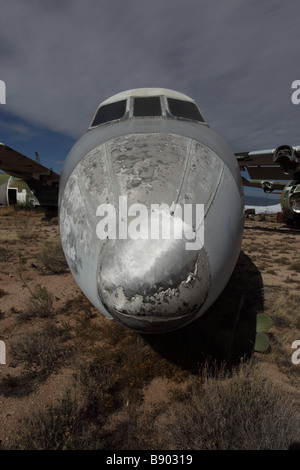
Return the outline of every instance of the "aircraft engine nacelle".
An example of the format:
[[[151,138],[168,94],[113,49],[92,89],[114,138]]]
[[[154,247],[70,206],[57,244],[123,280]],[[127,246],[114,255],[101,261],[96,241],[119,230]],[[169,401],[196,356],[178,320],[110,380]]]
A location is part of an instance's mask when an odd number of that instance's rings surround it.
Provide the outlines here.
[[[299,181],[293,180],[287,184],[282,194],[281,199],[282,210],[287,218],[287,220],[298,225],[300,221],[300,186]]]
[[[273,159],[274,162],[278,163],[286,174],[290,174],[291,172],[295,172],[298,168],[300,164],[297,158],[297,156],[296,152],[293,147],[292,147],[288,145],[281,145],[275,149]]]
[[[273,182],[269,181],[262,181],[261,185],[263,190],[264,190],[265,193],[271,193],[273,191],[274,187],[274,186]]]
[[[293,212],[299,216],[300,216],[300,185],[298,185],[298,190],[294,192],[291,196],[290,201]]]

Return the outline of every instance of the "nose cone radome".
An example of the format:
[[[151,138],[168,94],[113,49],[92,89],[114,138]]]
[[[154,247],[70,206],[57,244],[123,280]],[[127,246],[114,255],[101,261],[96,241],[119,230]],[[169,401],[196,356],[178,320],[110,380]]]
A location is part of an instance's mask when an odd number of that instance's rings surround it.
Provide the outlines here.
[[[183,239],[155,240],[107,239],[103,245],[100,256],[98,274],[98,294],[105,307],[115,320],[130,328],[143,332],[151,333],[169,331],[181,327],[195,317],[206,300],[210,287],[210,266],[208,256],[204,247],[199,250],[187,250]]]

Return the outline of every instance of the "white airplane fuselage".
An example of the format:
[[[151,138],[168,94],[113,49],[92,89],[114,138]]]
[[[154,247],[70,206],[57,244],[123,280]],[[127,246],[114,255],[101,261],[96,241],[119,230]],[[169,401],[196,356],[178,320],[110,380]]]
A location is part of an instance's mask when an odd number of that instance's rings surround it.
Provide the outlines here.
[[[219,296],[230,278],[240,252],[243,230],[244,201],[240,172],[235,156],[225,141],[204,122],[173,115],[170,110],[181,102],[195,103],[189,97],[170,90],[160,89],[136,89],[116,95],[100,105],[110,110],[110,105],[122,101],[122,106],[126,106],[126,113],[121,118],[91,126],[88,131],[72,148],[66,159],[60,180],[59,201],[59,215],[62,246],[69,266],[80,288],[93,305],[105,316],[135,330],[146,333],[161,333],[177,329],[191,322],[203,314]],[[150,217],[153,205],[158,205],[164,212],[163,205],[204,205],[204,244],[187,251],[185,240],[173,236],[167,239],[135,238],[114,236],[108,230],[108,237],[100,239],[97,228],[103,214],[98,208],[107,205],[115,208],[118,229],[120,224],[134,220],[133,214],[126,210],[136,204],[148,208]],[[136,98],[159,97],[162,115],[146,116],[139,109],[145,102]],[[127,206],[120,219],[120,201],[126,201]],[[196,240],[202,226],[192,225]],[[107,223],[113,214],[105,214]],[[171,210],[170,217],[175,217]]]

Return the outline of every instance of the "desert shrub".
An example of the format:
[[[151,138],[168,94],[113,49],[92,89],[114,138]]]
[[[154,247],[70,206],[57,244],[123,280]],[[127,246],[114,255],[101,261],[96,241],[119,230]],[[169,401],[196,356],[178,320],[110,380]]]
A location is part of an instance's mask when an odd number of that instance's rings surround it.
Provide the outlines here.
[[[277,389],[258,367],[243,366],[230,375],[223,370],[212,374],[207,370],[198,377],[172,387],[166,379],[160,379],[159,387],[148,386],[144,391],[144,401],[140,406],[130,405],[112,418],[109,437],[105,444],[107,449],[133,450],[139,449],[210,450],[261,450],[289,449],[295,442],[299,442],[299,420],[294,407],[290,404],[289,397],[284,395],[281,389]]]
[[[71,337],[71,332],[67,325],[59,326],[49,323],[40,331],[25,334],[22,339],[12,344],[10,348],[10,353],[15,365],[22,364],[27,370],[43,372],[49,373],[62,364],[64,359],[70,351],[63,343]]]
[[[41,254],[40,253],[39,259],[43,265],[50,273],[55,274],[60,274],[66,271],[68,267],[61,245],[59,241],[47,241],[45,244]]]
[[[276,296],[272,303],[269,307],[267,311],[268,315],[272,318],[272,322],[277,326],[285,326],[289,328],[296,328],[300,329],[299,314],[300,314],[299,301],[299,295],[295,295],[294,293],[287,293]]]
[[[166,445],[182,449],[258,450],[263,449],[273,450],[280,449],[288,449],[292,442],[299,440],[299,421],[292,406],[282,392],[275,387],[271,380],[266,378],[258,368],[248,367],[242,367],[230,377],[223,373],[216,378],[208,375],[204,378],[202,386],[196,382],[170,407],[160,420],[161,434],[167,436]]]
[[[244,364],[230,374],[224,369],[211,371],[208,367],[200,376],[191,378],[179,384],[165,378],[156,378],[143,388],[143,400],[109,408],[108,403],[115,391],[117,377],[113,370],[98,361],[94,361],[81,369],[78,379],[83,400],[80,404],[69,396],[57,405],[49,407],[24,423],[18,443],[18,448],[33,449],[85,449],[124,450],[166,449],[181,450],[271,450],[292,448],[299,440],[299,415],[285,394],[263,372],[259,365]]]
[[[77,450],[81,449],[88,450],[98,450],[103,448],[101,433],[101,428],[93,423],[86,420],[82,414],[82,409],[76,397],[72,397],[69,390],[62,399],[55,404],[47,406],[46,410],[38,412],[30,418],[25,418],[20,425],[15,442],[12,447],[13,449],[32,450]]]
[[[115,364],[106,364],[100,359],[96,359],[87,364],[83,362],[79,369],[79,373],[75,375],[77,381],[81,386],[84,398],[84,407],[86,411],[86,414],[101,421],[103,420],[106,414],[112,410],[114,402],[114,396],[113,392],[117,385],[118,376],[115,370]]]
[[[27,286],[31,295],[30,296],[26,303],[24,311],[19,314],[19,320],[27,320],[33,317],[48,318],[52,317],[55,312],[53,306],[54,298],[53,294],[49,292],[47,288],[38,284],[33,290]]]
[[[19,431],[17,440],[14,447],[18,449],[35,450],[60,450],[66,448],[71,437],[78,426],[78,405],[76,400],[72,399],[69,393],[58,404],[48,406],[46,411],[37,413],[31,418],[25,418]]]

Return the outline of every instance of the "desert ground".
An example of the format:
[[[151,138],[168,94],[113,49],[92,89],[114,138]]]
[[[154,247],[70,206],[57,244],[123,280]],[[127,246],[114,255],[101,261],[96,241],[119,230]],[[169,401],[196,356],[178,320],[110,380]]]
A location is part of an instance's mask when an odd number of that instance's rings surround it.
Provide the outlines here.
[[[0,208],[0,340],[6,344],[6,364],[0,364],[0,449],[126,449],[130,450],[223,449],[292,449],[300,447],[300,365],[297,360],[300,356],[300,230],[292,229],[277,221],[276,216],[253,216],[245,219],[244,239],[238,263],[226,288],[218,300],[199,320],[181,330],[163,335],[141,335],[105,319],[89,302],[81,292],[67,266],[60,245],[57,218],[47,219],[42,212],[10,208]],[[257,343],[258,317],[271,320],[262,337],[268,343]],[[299,355],[294,341],[299,341]]]

